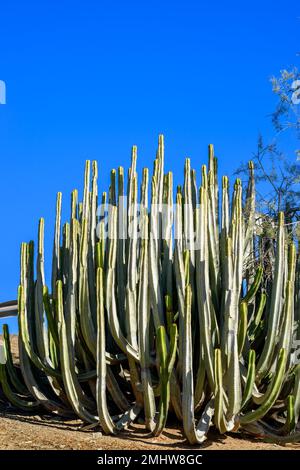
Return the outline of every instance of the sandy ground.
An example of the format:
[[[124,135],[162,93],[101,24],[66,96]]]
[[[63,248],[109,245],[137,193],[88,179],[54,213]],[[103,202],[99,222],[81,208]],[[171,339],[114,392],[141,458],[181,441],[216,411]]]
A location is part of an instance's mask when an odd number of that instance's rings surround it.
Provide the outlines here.
[[[140,450],[144,451],[151,450],[190,450],[195,448],[188,445],[182,434],[181,429],[167,428],[159,438],[148,437],[142,426],[136,426],[121,434],[117,437],[108,437],[95,430],[84,430],[80,421],[71,421],[67,422],[56,418],[44,416],[27,416],[9,413],[0,413],[0,449],[5,450]],[[289,449],[300,450],[300,445],[279,446],[275,444],[265,443],[238,435],[232,436],[222,436],[212,431],[208,439],[200,448],[210,450],[280,450]]]
[[[35,415],[21,414],[10,408],[1,408],[0,413],[0,450],[144,450],[188,450],[195,449],[188,445],[180,428],[169,426],[159,438],[149,437],[143,426],[135,425],[116,437],[109,437],[102,435],[100,431],[88,427],[79,420],[65,420],[58,417],[46,415]],[[255,439],[250,439],[246,436],[240,434],[221,436],[212,430],[209,434],[208,439],[200,448],[211,450],[280,450],[287,449],[300,450],[300,444],[281,446],[270,443],[264,443]],[[16,352],[16,338],[13,338],[14,352]]]

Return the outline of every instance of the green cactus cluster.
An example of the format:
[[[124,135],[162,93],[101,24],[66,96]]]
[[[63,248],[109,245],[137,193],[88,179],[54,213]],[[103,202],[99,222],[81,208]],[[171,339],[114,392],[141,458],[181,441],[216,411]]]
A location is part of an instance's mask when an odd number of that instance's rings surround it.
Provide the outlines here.
[[[176,418],[190,444],[202,444],[212,425],[221,433],[242,431],[283,443],[300,440],[299,418],[300,406],[300,368],[296,344],[300,337],[300,259],[298,242],[287,235],[282,212],[273,222],[275,238],[264,239],[258,226],[255,198],[254,166],[249,163],[249,179],[244,191],[240,180],[236,179],[231,196],[228,178],[223,176],[220,188],[213,146],[209,145],[208,165],[202,165],[200,187],[189,159],[185,161],[183,186],[178,186],[175,198],[172,174],[164,171],[164,138],[160,136],[151,182],[148,169],[144,169],[139,190],[136,166],[138,149],[133,146],[131,164],[126,182],[123,168],[111,171],[109,192],[98,193],[98,163],[86,161],[83,200],[79,201],[77,189],[72,192],[69,221],[62,225],[62,194],[57,195],[51,281],[46,284],[44,250],[44,219],[39,222],[37,247],[33,242],[22,243],[20,285],[18,290],[19,364],[14,364],[7,325],[3,328],[4,360],[0,365],[1,401],[21,410],[37,413],[49,412],[67,417],[76,416],[84,422],[97,426],[106,434],[117,434],[134,422],[144,423],[150,437],[162,433],[170,416]]]

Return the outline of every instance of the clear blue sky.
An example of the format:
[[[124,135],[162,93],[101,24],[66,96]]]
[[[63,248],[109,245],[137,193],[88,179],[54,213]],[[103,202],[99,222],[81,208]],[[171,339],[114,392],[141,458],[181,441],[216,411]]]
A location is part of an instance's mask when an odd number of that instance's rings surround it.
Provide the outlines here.
[[[47,241],[47,255],[50,260],[50,243],[53,233],[55,193],[63,190],[66,213],[69,207],[69,193],[75,187],[82,188],[82,174],[85,158],[98,159],[102,189],[107,187],[110,169],[119,165],[128,166],[131,144],[137,144],[139,149],[139,167],[152,165],[158,133],[165,133],[167,166],[174,171],[177,184],[181,181],[184,157],[190,156],[196,170],[206,161],[207,143],[214,143],[222,172],[230,175],[242,160],[248,160],[255,148],[258,132],[270,133],[268,116],[275,104],[269,81],[270,76],[300,60],[295,55],[299,51],[300,6],[298,1],[273,2],[268,0],[236,1],[175,1],[63,1],[11,1],[1,2],[0,55],[0,79],[7,83],[7,105],[0,105],[0,132],[1,164],[0,301],[15,298],[19,276],[19,243],[36,237],[38,218],[43,215],[46,219]]]

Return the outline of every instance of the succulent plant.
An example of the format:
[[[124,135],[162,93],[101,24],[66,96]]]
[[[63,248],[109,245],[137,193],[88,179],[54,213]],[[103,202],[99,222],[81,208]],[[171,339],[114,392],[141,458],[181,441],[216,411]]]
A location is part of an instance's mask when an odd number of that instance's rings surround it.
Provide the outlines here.
[[[185,161],[183,186],[178,187],[174,204],[172,173],[164,173],[164,139],[160,134],[149,195],[149,170],[143,169],[141,188],[138,192],[137,148],[133,146],[131,164],[125,186],[123,168],[111,171],[111,181],[107,193],[98,194],[98,163],[86,161],[83,200],[79,202],[77,189],[72,192],[70,220],[62,225],[62,194],[57,195],[51,278],[48,286],[45,275],[44,235],[45,221],[40,219],[36,255],[33,242],[23,243],[21,249],[21,271],[17,306],[12,302],[0,305],[0,314],[18,311],[20,365],[13,363],[8,328],[3,329],[5,363],[0,364],[1,393],[12,406],[27,411],[36,408],[64,416],[77,416],[84,422],[97,425],[107,434],[116,434],[136,420],[143,421],[151,436],[156,436],[163,432],[170,414],[176,415],[190,444],[202,444],[211,425],[221,433],[243,431],[282,442],[299,440],[300,384],[300,369],[295,345],[300,338],[300,251],[286,234],[283,213],[278,213],[278,221],[273,221],[274,237],[267,240],[270,246],[267,271],[262,233],[256,227],[254,167],[250,161],[248,184],[244,192],[240,179],[235,180],[231,201],[229,179],[223,176],[220,190],[216,158],[211,144],[208,150],[208,166],[201,167],[201,182],[199,187],[189,159]]]

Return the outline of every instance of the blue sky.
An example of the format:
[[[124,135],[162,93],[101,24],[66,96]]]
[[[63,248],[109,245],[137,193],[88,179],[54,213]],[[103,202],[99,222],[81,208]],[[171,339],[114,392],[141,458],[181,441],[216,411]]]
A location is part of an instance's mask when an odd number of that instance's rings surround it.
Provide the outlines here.
[[[101,188],[107,188],[110,168],[129,165],[130,145],[137,144],[139,151],[139,167],[152,166],[158,134],[165,133],[167,169],[173,169],[176,183],[181,182],[184,157],[190,156],[196,170],[206,161],[207,143],[214,143],[220,162],[220,172],[231,175],[242,160],[248,160],[255,148],[259,130],[268,136],[272,135],[267,115],[274,109],[275,101],[269,81],[270,76],[298,62],[296,54],[299,50],[300,4],[289,0],[279,6],[273,1],[264,0],[247,2],[233,1],[118,1],[11,1],[1,3],[0,54],[0,79],[7,83],[7,105],[0,105],[1,183],[0,187],[2,228],[0,235],[0,302],[15,297],[19,276],[19,246],[21,242],[36,238],[38,218],[43,215],[46,219],[46,256],[50,259],[56,191],[63,191],[66,213],[69,207],[69,193],[75,186],[82,190],[82,175],[85,158],[97,159],[100,167]]]

